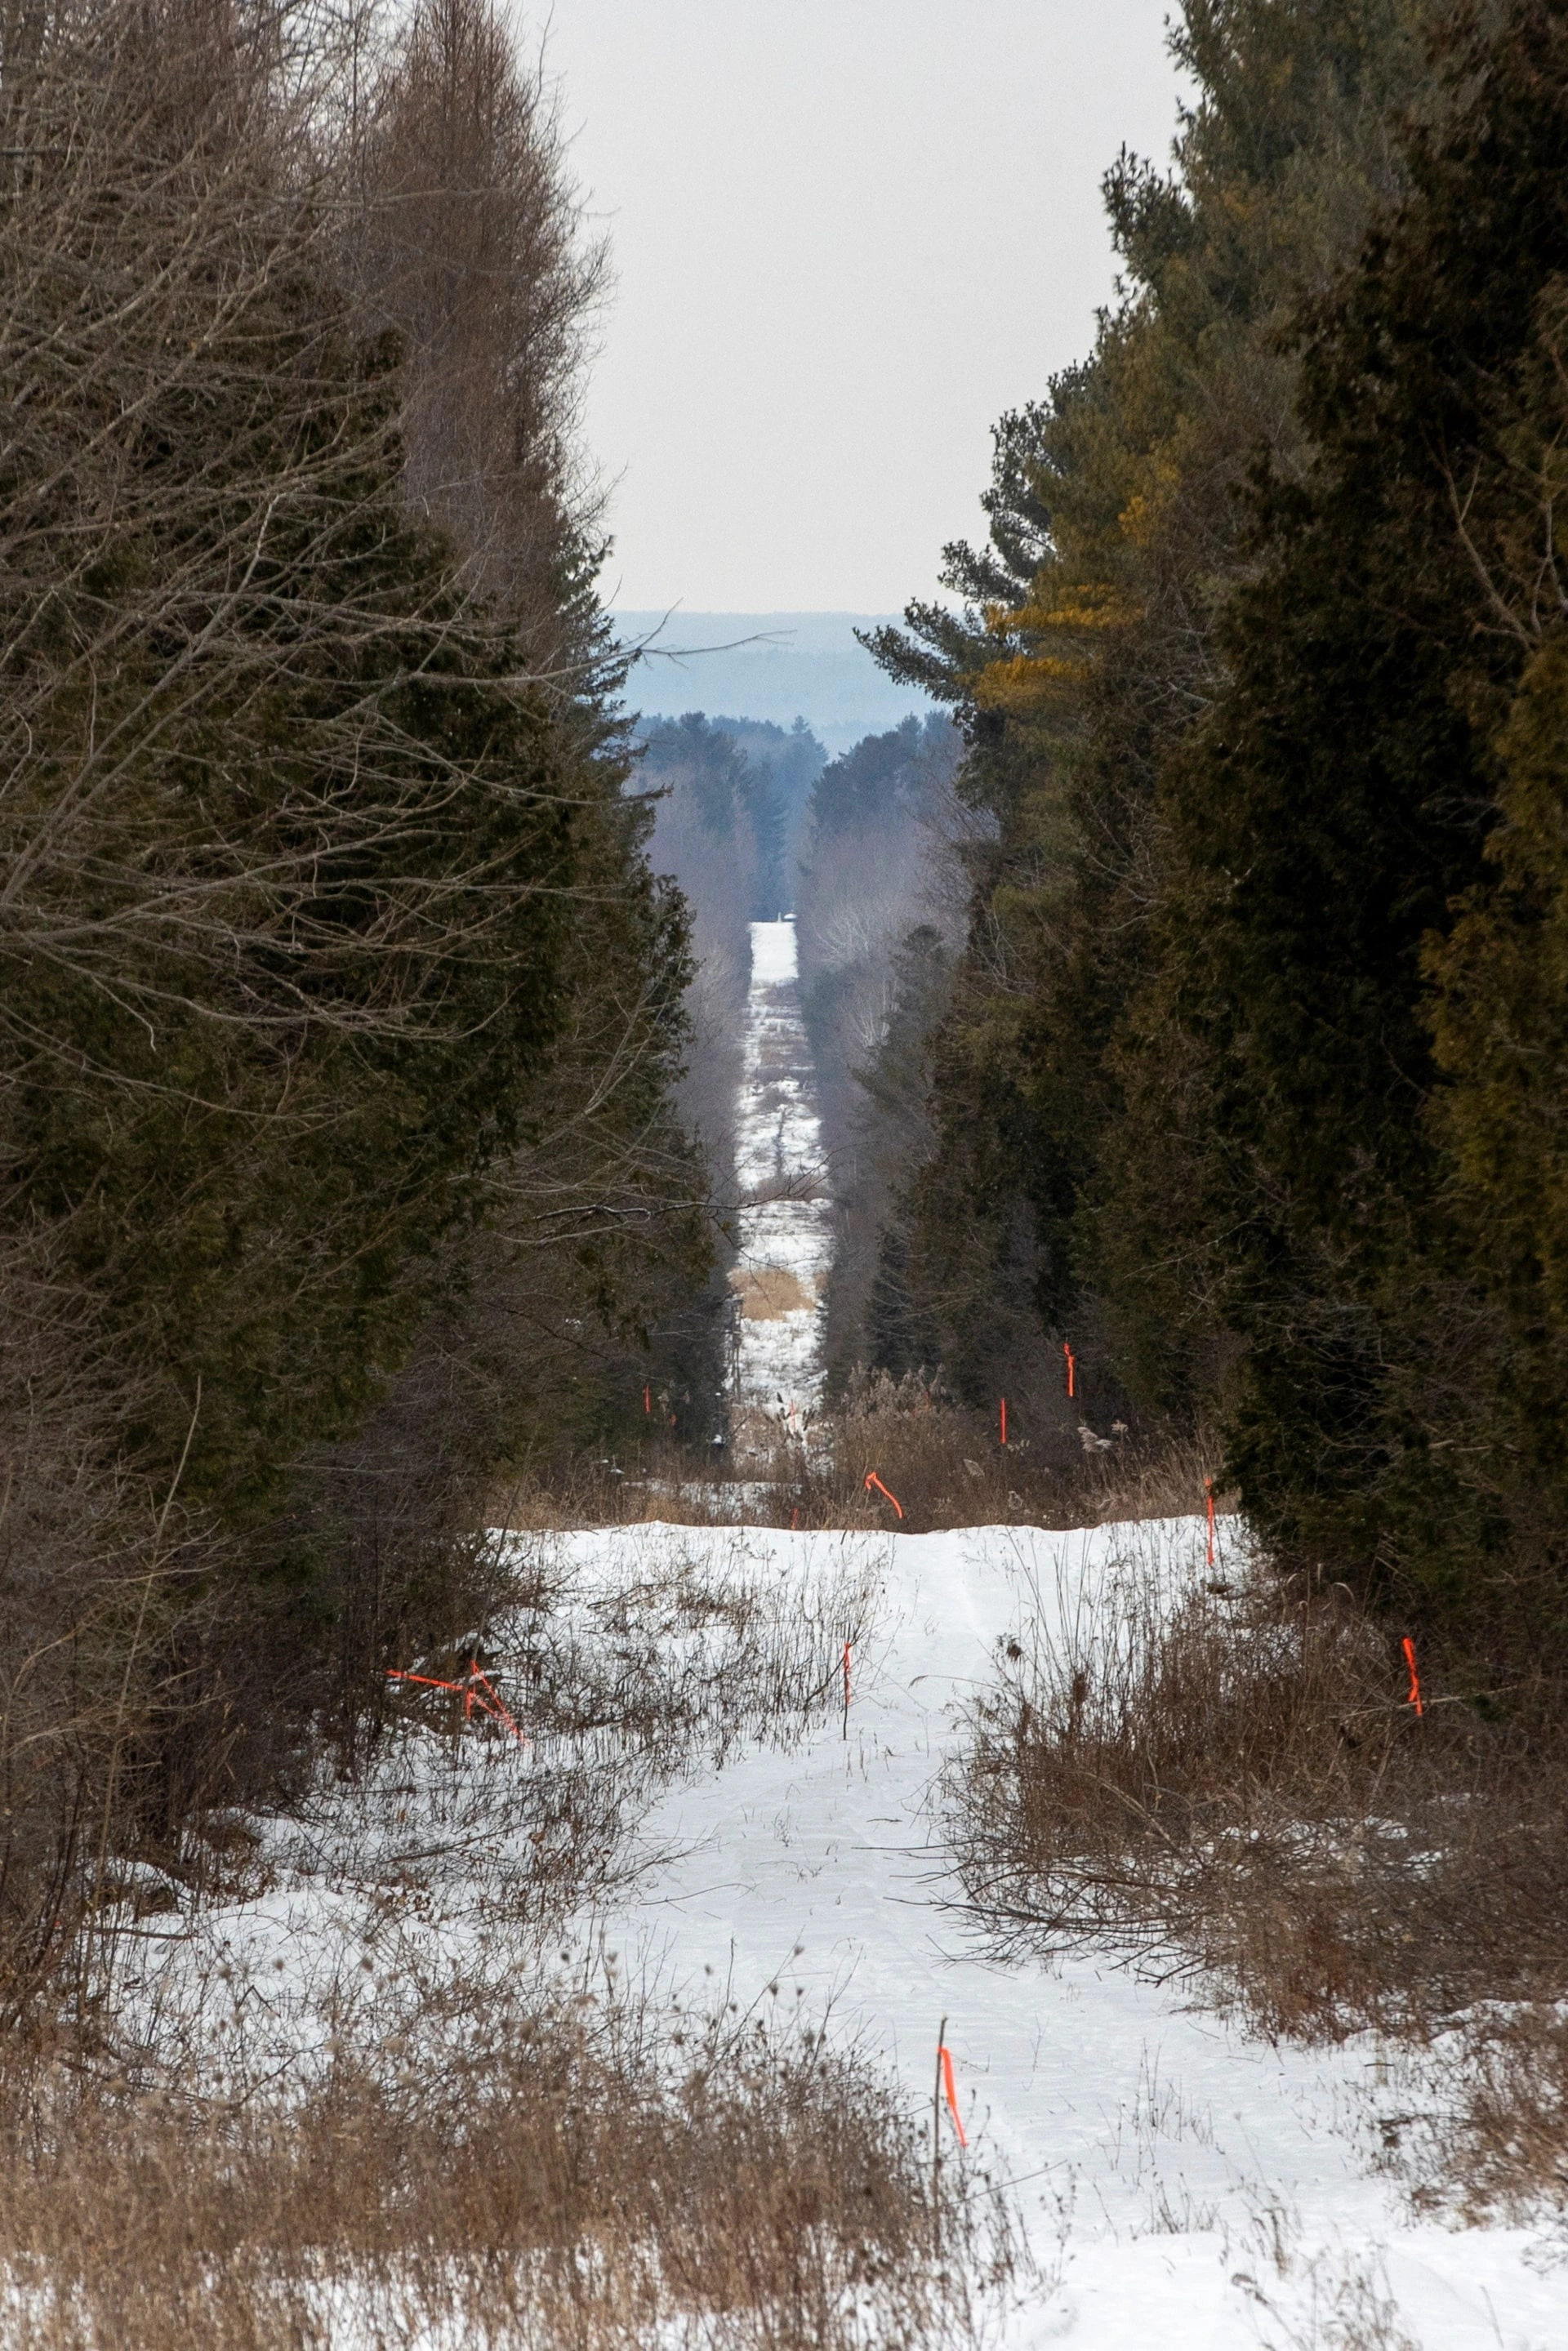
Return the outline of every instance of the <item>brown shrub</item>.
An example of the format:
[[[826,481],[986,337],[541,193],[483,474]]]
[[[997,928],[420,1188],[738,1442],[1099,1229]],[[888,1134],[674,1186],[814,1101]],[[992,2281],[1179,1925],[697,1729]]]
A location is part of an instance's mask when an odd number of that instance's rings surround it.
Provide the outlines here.
[[[1498,2214],[1514,2225],[1526,2225],[1549,2209],[1568,2210],[1568,2016],[1557,2003],[1529,2002],[1502,2007],[1484,2006],[1462,2019],[1439,2067],[1440,2112],[1423,2124],[1410,2151],[1416,2209],[1456,2208],[1472,2223]]]
[[[1106,1437],[1103,1450],[1086,1451],[1076,1442],[1068,1456],[1020,1435],[1014,1421],[1004,1451],[998,1420],[955,1404],[939,1374],[911,1374],[898,1381],[878,1373],[858,1376],[840,1406],[820,1412],[802,1433],[750,1414],[745,1433],[746,1475],[738,1478],[724,1456],[655,1440],[617,1459],[581,1460],[548,1475],[499,1482],[491,1498],[492,1522],[540,1530],[656,1520],[689,1523],[753,1523],[807,1529],[878,1528],[906,1532],[1009,1523],[1065,1529],[1120,1520],[1194,1514],[1204,1508],[1206,1477],[1217,1469],[1217,1447],[1203,1434],[1191,1438]],[[904,1517],[865,1480],[873,1470],[898,1499]]]
[[[1514,1688],[1504,1704],[1448,1683],[1434,1661],[1425,1661],[1426,1714],[1412,1709],[1399,1640],[1342,1593],[1259,1572],[1199,1588],[1165,1584],[1150,1568],[1129,1562],[1059,1642],[1039,1641],[977,1713],[973,1745],[951,1791],[954,1828],[969,1898],[1009,1943],[1061,1945],[1110,1939],[1152,1968],[1205,1968],[1267,2031],[1331,2038],[1364,2025],[1425,2032],[1477,2000],[1552,1998],[1568,1988],[1568,1753],[1550,1692]]]

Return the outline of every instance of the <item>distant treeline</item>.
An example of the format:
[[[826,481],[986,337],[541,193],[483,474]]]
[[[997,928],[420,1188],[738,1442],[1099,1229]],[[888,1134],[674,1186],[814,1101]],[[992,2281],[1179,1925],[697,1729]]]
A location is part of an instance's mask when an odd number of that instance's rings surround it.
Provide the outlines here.
[[[1483,1646],[1504,1614],[1560,1638],[1568,1591],[1568,10],[1557,0],[1440,6],[1415,0],[1187,0],[1173,47],[1193,89],[1169,175],[1124,152],[1104,185],[1123,277],[1089,357],[997,426],[986,546],[948,549],[943,581],[962,605],[917,604],[873,642],[885,668],[946,703],[965,737],[956,795],[973,814],[967,935],[949,972],[931,942],[911,941],[889,1003],[883,1072],[918,1053],[931,1137],[882,1237],[883,1304],[867,1334],[890,1368],[936,1356],[976,1401],[1055,1388],[1063,1337],[1076,1347],[1090,1419],[1218,1423],[1244,1505],[1282,1556],[1463,1624]]]
[[[795,914],[803,1010],[811,1044],[826,1172],[835,1205],[834,1262],[826,1302],[830,1378],[838,1387],[868,1355],[880,1360],[901,1323],[902,1294],[878,1264],[904,1237],[908,1170],[930,1147],[920,1042],[927,1015],[962,940],[965,879],[954,848],[974,827],[952,792],[962,737],[945,713],[867,736],[833,761],[802,720],[788,731],[765,721],[695,714],[643,725],[641,784],[657,796],[653,861],[678,881],[690,909],[695,971],[687,999],[693,1035],[678,1099],[717,1181],[720,1197],[734,1202],[734,1123],[743,1067],[750,922]]]
[[[826,1301],[830,1389],[836,1393],[861,1363],[912,1368],[911,1354],[933,1367],[941,1348],[934,1333],[910,1332],[899,1267],[908,1237],[907,1187],[911,1172],[932,1148],[922,1045],[963,938],[964,891],[955,848],[973,828],[953,797],[962,737],[945,713],[866,737],[823,770],[813,789],[803,845],[798,934],[803,1009],[812,1050],[835,1216],[833,1267]]]

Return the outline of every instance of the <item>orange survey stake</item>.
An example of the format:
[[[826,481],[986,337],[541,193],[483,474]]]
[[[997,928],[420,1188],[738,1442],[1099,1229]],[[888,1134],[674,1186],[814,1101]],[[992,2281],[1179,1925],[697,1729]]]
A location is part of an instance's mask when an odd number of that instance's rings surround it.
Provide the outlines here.
[[[950,2051],[944,2043],[939,2050],[945,2094],[960,2146],[966,2149],[967,2143],[956,2096],[953,2064]]]
[[[874,1471],[867,1472],[864,1484],[867,1490],[875,1488],[889,1500],[900,1520],[904,1520],[904,1512],[897,1499],[884,1484]]]
[[[1063,1341],[1061,1344],[1065,1361],[1066,1379],[1066,1392],[1070,1399],[1075,1397],[1075,1355],[1069,1342]]]
[[[1000,1445],[1004,1450],[1007,1446],[1007,1403],[1004,1395],[999,1401],[999,1416]]]
[[[487,1677],[470,1661],[469,1671],[462,1681],[439,1678],[398,1669],[387,1669],[387,1678],[465,1695],[465,1721],[471,1719],[476,1703],[483,1712],[500,1721],[521,1746],[530,1745]]]
[[[1414,1708],[1418,1718],[1424,1716],[1424,1707],[1413,1639],[1409,1636],[1405,1636],[1402,1646],[1410,1677],[1410,1685],[1406,1702]]]

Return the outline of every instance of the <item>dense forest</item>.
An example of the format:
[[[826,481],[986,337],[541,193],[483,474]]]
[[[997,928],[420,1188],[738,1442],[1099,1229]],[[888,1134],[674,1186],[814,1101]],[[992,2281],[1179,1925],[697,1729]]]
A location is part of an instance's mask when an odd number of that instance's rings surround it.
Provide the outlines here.
[[[920,1372],[1073,1455],[1080,1416],[1143,1441],[1217,1431],[1228,1483],[1275,1553],[1485,1645],[1562,1629],[1568,1382],[1563,1120],[1568,619],[1555,506],[1568,434],[1568,10],[1552,0],[1188,0],[1172,42],[1190,91],[1170,172],[1124,152],[1104,183],[1121,277],[1089,356],[997,423],[985,544],[945,550],[940,601],[869,639],[884,671],[940,707],[830,759],[810,729],[699,713],[643,724],[597,588],[603,512],[575,440],[582,371],[606,265],[577,204],[551,98],[486,0],[426,0],[399,16],[92,0],[5,15],[0,53],[4,925],[0,925],[0,1579],[1,1898],[42,1954],[115,1807],[154,1820],[287,1778],[300,1723],[327,1719],[348,1754],[375,1724],[386,1661],[467,1621],[497,1483],[659,1427],[706,1447],[716,1428],[749,922],[793,910],[838,1234],[826,1328],[831,1385]]]
[[[465,1572],[497,1469],[584,1443],[639,1409],[650,1364],[678,1394],[713,1253],[706,1170],[674,1097],[686,1051],[690,925],[679,891],[654,874],[622,699],[625,668],[597,601],[598,502],[573,445],[580,371],[604,260],[580,218],[551,104],[486,0],[432,0],[398,17],[93,0],[5,15],[0,330],[4,923],[0,936],[0,1432],[5,1463],[0,1656],[1,1891],[26,1966],[40,1962],[121,1810],[152,1822],[271,1782],[323,1707],[351,1746],[395,1654],[466,1622]]]
[[[1122,277],[1089,356],[997,424],[985,545],[946,549],[946,602],[920,602],[871,642],[886,669],[940,698],[962,731],[968,914],[957,957],[912,927],[873,1091],[919,1055],[930,1137],[882,1222],[880,1304],[863,1336],[888,1366],[935,1359],[976,1403],[1003,1379],[1046,1398],[1072,1344],[1090,1422],[1218,1428],[1241,1503],[1280,1555],[1410,1606],[1474,1644],[1560,1630],[1568,1588],[1563,1477],[1568,1322],[1563,1274],[1564,591],[1560,545],[1568,281],[1568,11],[1548,0],[1450,8],[1406,0],[1188,0],[1173,43],[1192,90],[1169,174],[1124,152],[1104,183]]]
[[[941,980],[963,937],[964,873],[956,850],[973,828],[952,791],[962,737],[944,713],[867,737],[822,770],[811,794],[800,872],[798,954],[835,1217],[834,1260],[827,1303],[826,1349],[831,1386],[838,1394],[862,1366],[907,1371],[905,1334],[886,1322],[886,1281],[878,1262],[898,1249],[904,1217],[901,1200],[909,1168],[926,1155],[930,1143],[920,1044]],[[936,1334],[929,1334],[927,1368],[936,1368]]]

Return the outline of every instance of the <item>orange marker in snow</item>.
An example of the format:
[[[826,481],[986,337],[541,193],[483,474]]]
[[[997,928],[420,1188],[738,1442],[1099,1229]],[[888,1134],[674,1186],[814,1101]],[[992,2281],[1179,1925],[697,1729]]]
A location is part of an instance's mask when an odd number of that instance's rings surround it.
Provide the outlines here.
[[[1001,1447],[1005,1449],[1007,1443],[1007,1405],[1005,1396],[999,1400],[999,1424]]]
[[[1075,1355],[1069,1342],[1062,1341],[1062,1350],[1065,1359],[1066,1379],[1066,1392],[1070,1399],[1075,1397]]]
[[[938,2053],[941,2064],[945,2095],[961,2147],[967,2148],[967,2143],[956,2096],[953,2064],[950,2050],[944,2044],[939,2047]]]
[[[1406,1702],[1414,1708],[1418,1718],[1424,1716],[1424,1707],[1416,1665],[1414,1642],[1410,1636],[1405,1636],[1402,1645],[1410,1677],[1410,1685]]]
[[[387,1677],[449,1692],[462,1692],[465,1698],[465,1720],[471,1720],[476,1704],[486,1714],[502,1722],[522,1746],[530,1744],[486,1677],[470,1659],[468,1671],[462,1681],[444,1679],[396,1669],[387,1669]]]
[[[864,1484],[867,1490],[875,1488],[888,1499],[901,1520],[905,1517],[902,1506],[875,1472],[872,1471],[867,1474]]]
[[[645,1415],[651,1415],[652,1410],[651,1393],[651,1385],[644,1385],[644,1409]]]

